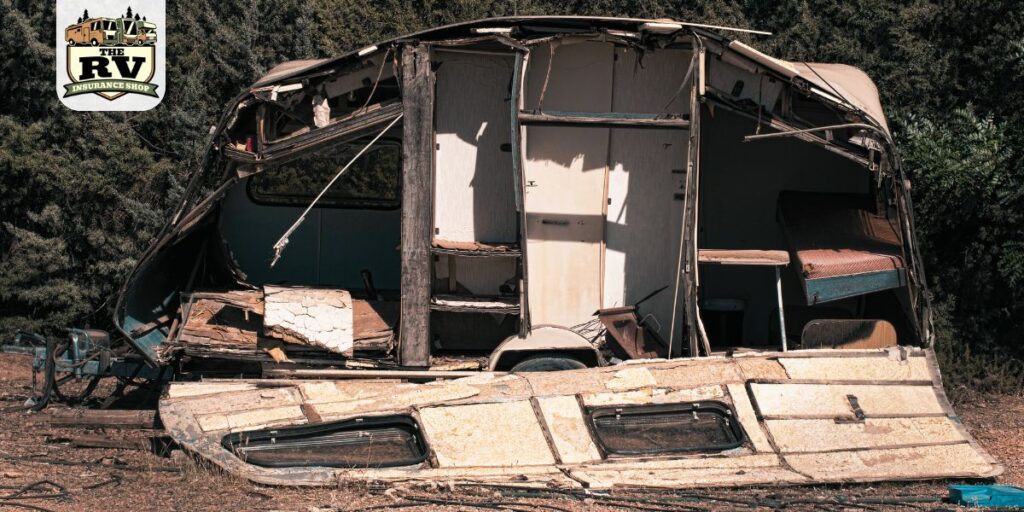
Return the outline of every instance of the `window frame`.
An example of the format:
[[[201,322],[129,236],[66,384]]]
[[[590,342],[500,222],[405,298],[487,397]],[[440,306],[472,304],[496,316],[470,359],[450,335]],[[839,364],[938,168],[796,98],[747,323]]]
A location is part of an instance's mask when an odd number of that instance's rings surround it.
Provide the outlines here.
[[[224,436],[221,441],[222,447],[244,463],[267,468],[326,467],[345,469],[358,469],[404,467],[421,465],[429,459],[430,450],[426,439],[416,419],[409,415],[389,415],[381,416],[357,417],[339,421],[303,425],[232,433]],[[303,464],[270,461],[252,462],[235,448],[239,444],[248,444],[254,441],[287,448],[289,439],[303,439],[350,430],[371,430],[375,428],[402,428],[411,434],[418,452],[416,458],[386,462],[377,462],[365,465],[337,464],[325,464],[321,462],[314,462]]]
[[[399,155],[397,184],[395,188],[396,198],[391,201],[352,198],[334,199],[323,198],[313,209],[373,210],[392,211],[401,209],[402,205],[403,173],[403,163],[404,157],[401,140],[391,138],[387,139],[382,138],[370,151],[386,146],[395,147]],[[276,171],[282,166],[291,164],[302,158],[300,157],[278,164],[267,165],[267,168],[253,174],[246,179],[246,194],[251,202],[261,206],[295,208],[305,208],[316,196],[294,196],[276,195],[280,198],[294,198],[294,203],[286,200],[268,200],[267,196],[272,194],[260,194],[255,189],[254,181],[267,173]],[[315,155],[319,152],[332,150],[336,145],[332,145],[314,151],[309,155]],[[351,145],[344,142],[340,144]]]
[[[679,454],[715,454],[741,447],[746,443],[747,436],[732,407],[724,402],[711,400],[707,401],[663,404],[645,404],[613,405],[590,407],[586,409],[586,422],[596,445],[606,457],[657,456]],[[602,428],[597,424],[600,418],[617,415],[636,415],[666,413],[692,414],[695,410],[699,413],[713,413],[728,419],[728,429],[735,440],[727,444],[706,446],[688,446],[664,449],[655,448],[647,449],[630,449],[622,450],[611,448],[602,435]]]

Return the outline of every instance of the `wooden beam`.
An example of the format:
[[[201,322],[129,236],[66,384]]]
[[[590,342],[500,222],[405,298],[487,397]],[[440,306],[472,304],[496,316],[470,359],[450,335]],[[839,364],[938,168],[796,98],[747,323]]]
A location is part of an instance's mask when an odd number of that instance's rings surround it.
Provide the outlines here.
[[[592,125],[610,127],[653,128],[688,129],[691,123],[687,120],[679,117],[668,117],[658,114],[644,114],[613,112],[576,112],[549,111],[545,112],[520,112],[518,116],[519,121],[524,124],[586,125]]]
[[[403,366],[425,367],[430,365],[430,337],[431,247],[433,223],[433,169],[434,137],[433,120],[435,80],[431,67],[429,45],[410,45],[403,46],[401,54],[401,82],[403,113],[403,172],[402,195],[401,258],[402,267],[399,360]]]
[[[57,427],[77,427],[100,428],[129,429],[158,429],[162,428],[155,410],[114,410],[92,409],[71,409],[69,410],[57,410],[36,416],[35,420]]]
[[[495,376],[503,376],[508,372],[488,372],[477,370],[409,370],[405,369],[393,370],[351,369],[302,369],[280,368],[269,368],[263,370],[263,377],[267,379],[302,379],[325,380],[360,379],[403,379],[422,380],[455,379],[480,375],[489,373]]]

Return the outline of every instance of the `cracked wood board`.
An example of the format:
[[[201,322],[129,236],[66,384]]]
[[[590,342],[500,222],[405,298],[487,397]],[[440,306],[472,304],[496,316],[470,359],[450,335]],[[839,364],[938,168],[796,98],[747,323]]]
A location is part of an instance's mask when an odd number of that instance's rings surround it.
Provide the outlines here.
[[[601,459],[601,454],[589,434],[579,402],[574,396],[560,396],[556,397],[544,397],[536,400],[543,417],[545,428],[549,431],[555,449],[562,463],[575,463],[586,462]]]
[[[989,458],[967,443],[958,444],[903,448],[848,451],[824,453],[785,455],[785,460],[794,469],[816,480],[837,482],[872,481],[899,479],[924,479],[950,477],[988,478],[1002,473],[1002,466],[993,464]]]
[[[316,412],[326,420],[341,419],[357,415],[372,413],[376,411],[384,411],[408,409],[414,406],[429,405],[468,398],[476,395],[479,391],[471,386],[457,385],[425,385],[410,387],[401,392],[383,396],[378,396],[360,400],[312,404]]]
[[[918,381],[930,381],[932,377],[925,357],[910,357],[903,359],[888,357],[886,358],[862,358],[851,361],[844,358],[781,358],[777,361],[783,366],[790,379],[827,380],[853,380]]]
[[[352,299],[348,290],[264,286],[264,331],[266,335],[278,338],[289,342],[314,346],[351,357],[354,348],[353,309]]]
[[[748,439],[756,452],[770,452],[774,451],[754,410],[749,395],[745,386],[741,384],[728,384],[727,388],[735,410],[737,419],[743,427]]]
[[[712,486],[734,486],[779,483],[795,483],[808,482],[807,478],[796,472],[783,467],[778,456],[774,454],[744,454],[730,457],[693,457],[684,459],[668,460],[616,462],[586,465],[570,470],[573,477],[587,484],[589,488],[634,487],[672,488],[690,488]]]
[[[825,420],[766,420],[766,425],[780,451],[786,453],[818,452],[914,445],[947,444],[967,441],[952,419],[943,416],[939,417],[899,418],[868,418],[861,422],[837,422],[833,419]]]
[[[725,398],[725,394],[721,386],[704,386],[698,388],[675,390],[669,388],[649,387],[641,389],[623,392],[595,393],[582,394],[582,402],[589,407],[620,405],[664,404],[668,403],[695,402],[710,400],[721,400]]]
[[[513,402],[423,408],[419,410],[420,421],[440,467],[467,467],[553,465],[555,461],[530,401],[522,400]]]
[[[849,397],[854,396],[866,416],[942,415],[945,411],[932,387],[919,385],[837,384],[769,384],[754,383],[750,385],[757,408],[763,417],[811,417],[830,418],[855,416]]]

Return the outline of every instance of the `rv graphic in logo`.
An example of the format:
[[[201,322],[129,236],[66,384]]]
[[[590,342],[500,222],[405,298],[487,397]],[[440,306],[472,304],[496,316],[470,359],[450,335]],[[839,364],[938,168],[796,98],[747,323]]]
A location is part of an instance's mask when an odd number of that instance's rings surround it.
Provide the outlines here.
[[[148,110],[159,103],[163,94],[161,87],[165,74],[161,34],[164,9],[162,2],[138,1],[134,9],[130,4],[113,11],[112,4],[117,0],[58,0],[58,64],[57,73],[58,93],[65,105],[76,110]],[[89,3],[83,7],[70,17],[68,10],[74,6]]]

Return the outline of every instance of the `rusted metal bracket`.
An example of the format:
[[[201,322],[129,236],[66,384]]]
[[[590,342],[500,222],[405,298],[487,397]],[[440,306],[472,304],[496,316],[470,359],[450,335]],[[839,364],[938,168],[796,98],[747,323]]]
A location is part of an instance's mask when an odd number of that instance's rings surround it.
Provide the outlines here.
[[[596,313],[610,335],[613,343],[608,346],[618,358],[625,359],[663,358],[668,354],[667,345],[655,332],[648,329],[644,322],[639,317],[636,306],[600,309]]]

